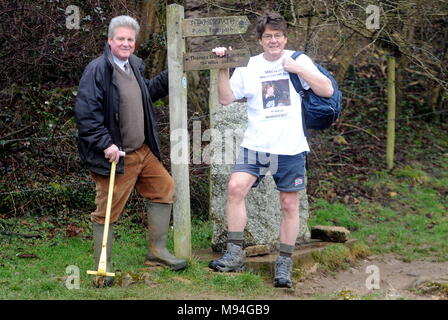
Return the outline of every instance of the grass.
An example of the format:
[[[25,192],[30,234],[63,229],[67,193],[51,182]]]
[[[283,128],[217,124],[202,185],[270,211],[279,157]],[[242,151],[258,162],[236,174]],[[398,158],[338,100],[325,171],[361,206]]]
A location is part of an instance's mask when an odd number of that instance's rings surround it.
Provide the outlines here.
[[[351,237],[355,238],[368,245],[372,252],[378,254],[389,252],[397,253],[406,261],[425,258],[429,257],[438,261],[448,261],[448,244],[445,239],[448,232],[448,200],[447,196],[448,186],[448,173],[446,162],[439,166],[427,171],[421,163],[415,162],[413,164],[397,168],[391,172],[380,171],[370,176],[364,183],[364,187],[377,194],[374,201],[364,199],[357,204],[330,203],[324,200],[319,200],[315,202],[314,212],[309,221],[310,226],[317,225],[335,225],[347,227],[351,232]]]
[[[143,227],[126,219],[118,223],[114,230],[116,237],[113,246],[113,268],[117,274],[115,286],[101,290],[92,287],[93,276],[87,275],[85,271],[94,269],[92,242],[89,236],[91,230],[87,230],[78,237],[67,237],[61,232],[50,238],[46,233],[51,224],[47,222],[45,226],[38,224],[38,219],[28,217],[15,221],[15,232],[22,233],[35,233],[44,235],[41,239],[28,239],[5,236],[0,237],[1,258],[0,269],[0,299],[7,299],[166,299],[209,299],[226,298],[249,299],[261,296],[275,296],[275,292],[262,276],[249,272],[231,275],[209,272],[206,262],[194,258],[189,260],[189,267],[184,271],[176,272],[161,268],[145,268],[142,263],[146,252],[146,242]],[[210,245],[211,226],[208,222],[203,224],[193,224],[192,235],[193,233],[192,246],[194,250]],[[73,287],[72,275],[73,265],[75,270],[79,269],[79,289],[68,290],[67,283]],[[132,285],[124,285],[123,278],[129,274],[134,281]],[[169,238],[168,246],[172,250],[172,231]],[[10,219],[9,224],[14,224]]]
[[[355,263],[359,259],[367,257],[371,253],[369,249],[365,244],[357,242],[349,245],[338,244],[334,244],[327,247],[320,251],[313,252],[312,254],[315,261],[318,262],[321,270],[326,271],[333,273],[341,269],[346,269]]]

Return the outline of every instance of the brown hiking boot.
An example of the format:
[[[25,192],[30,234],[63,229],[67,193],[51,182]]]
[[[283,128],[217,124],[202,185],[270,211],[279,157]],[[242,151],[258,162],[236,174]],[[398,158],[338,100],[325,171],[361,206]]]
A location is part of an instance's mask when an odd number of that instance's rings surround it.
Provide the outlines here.
[[[209,268],[216,270],[214,271],[227,272],[239,272],[244,270],[245,256],[246,258],[245,252],[241,247],[235,244],[231,243],[227,243],[227,248],[224,252],[223,256],[219,259],[210,261]]]

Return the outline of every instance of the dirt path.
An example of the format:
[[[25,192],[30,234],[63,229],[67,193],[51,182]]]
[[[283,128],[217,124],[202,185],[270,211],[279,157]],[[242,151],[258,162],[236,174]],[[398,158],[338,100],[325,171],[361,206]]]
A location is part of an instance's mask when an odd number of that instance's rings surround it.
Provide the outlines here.
[[[409,262],[403,262],[396,255],[389,254],[382,256],[373,256],[358,262],[356,266],[333,275],[318,272],[311,275],[304,281],[296,283],[295,288],[288,293],[296,298],[313,299],[373,299],[377,300],[388,299],[397,300],[395,299],[431,300],[448,299],[448,262],[417,261]]]

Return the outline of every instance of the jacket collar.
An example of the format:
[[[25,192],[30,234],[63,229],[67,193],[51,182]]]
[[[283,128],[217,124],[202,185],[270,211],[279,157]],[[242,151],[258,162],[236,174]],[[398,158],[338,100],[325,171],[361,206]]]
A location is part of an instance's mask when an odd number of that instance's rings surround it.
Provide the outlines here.
[[[105,55],[106,60],[110,66],[112,68],[114,63],[112,53],[110,47],[110,45],[106,42],[103,53],[104,57]]]

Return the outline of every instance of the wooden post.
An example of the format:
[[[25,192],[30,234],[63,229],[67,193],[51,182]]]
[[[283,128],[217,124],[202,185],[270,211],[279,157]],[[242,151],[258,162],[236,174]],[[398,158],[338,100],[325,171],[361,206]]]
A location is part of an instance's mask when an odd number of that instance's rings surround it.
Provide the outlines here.
[[[183,69],[183,55],[185,51],[185,40],[182,33],[182,23],[184,16],[184,8],[176,4],[172,4],[167,7],[167,47],[169,78],[169,97],[170,131],[171,157],[171,172],[176,185],[176,200],[173,206],[174,246],[174,252],[177,257],[182,258],[191,258],[191,225],[189,171],[189,139],[187,123],[187,79]]]
[[[395,57],[391,56],[387,56],[387,64],[388,80],[387,84],[388,102],[387,127],[387,148],[386,153],[387,169],[390,170],[394,167],[394,156],[395,134],[396,103],[395,80]]]
[[[189,162],[190,158],[187,110],[187,80],[185,70],[196,70],[225,68],[246,65],[249,58],[249,52],[245,50],[234,50],[232,55],[228,55],[224,58],[217,58],[209,52],[204,52],[185,54],[185,37],[227,34],[241,34],[247,30],[249,23],[248,17],[242,16],[236,16],[193,19],[184,19],[184,8],[176,4],[167,5],[167,48],[168,54],[170,125],[171,170],[176,186],[176,200],[173,207],[174,241],[174,247],[175,255],[181,258],[191,258],[191,223],[189,177]],[[216,83],[217,72],[213,71],[211,75],[212,86],[216,89],[210,91],[211,113],[217,103],[217,89]]]
[[[210,128],[213,128],[215,124],[214,122],[214,118],[217,106],[218,106],[218,90],[217,86],[219,69],[211,69],[210,72],[210,78],[209,99],[209,106],[210,124]]]
[[[218,91],[217,85],[219,69],[211,69],[210,72],[209,95],[209,113],[210,125],[209,123],[210,129],[215,128],[215,114],[218,104]],[[209,203],[211,209],[211,203],[213,191],[212,174],[212,168],[210,168],[209,173]],[[211,135],[210,139],[213,139],[213,136]],[[212,140],[209,141],[212,143]]]

